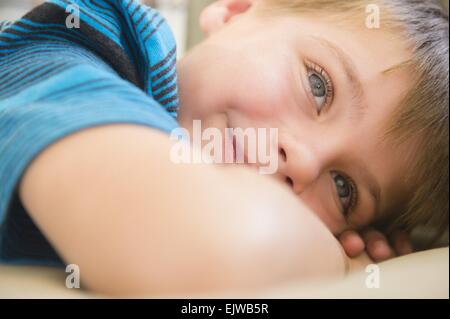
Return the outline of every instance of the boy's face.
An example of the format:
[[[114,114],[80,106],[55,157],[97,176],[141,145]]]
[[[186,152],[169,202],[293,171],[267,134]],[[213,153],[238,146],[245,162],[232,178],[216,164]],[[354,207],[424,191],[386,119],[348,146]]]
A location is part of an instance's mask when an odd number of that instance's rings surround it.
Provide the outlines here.
[[[413,147],[396,147],[390,139],[383,139],[387,122],[411,83],[406,70],[399,69],[387,75],[383,71],[406,60],[410,57],[399,41],[381,30],[366,29],[362,20],[359,27],[343,27],[316,17],[302,16],[261,18],[253,8],[235,8],[240,14],[226,13],[230,8],[220,8],[221,2],[204,13],[204,28],[210,33],[208,39],[190,52],[179,64],[179,77],[181,104],[179,119],[182,126],[190,128],[194,119],[202,120],[202,127],[233,128],[278,128],[279,160],[277,178],[287,183],[300,198],[315,211],[335,235],[346,229],[363,227],[393,211],[408,189],[404,177]]]

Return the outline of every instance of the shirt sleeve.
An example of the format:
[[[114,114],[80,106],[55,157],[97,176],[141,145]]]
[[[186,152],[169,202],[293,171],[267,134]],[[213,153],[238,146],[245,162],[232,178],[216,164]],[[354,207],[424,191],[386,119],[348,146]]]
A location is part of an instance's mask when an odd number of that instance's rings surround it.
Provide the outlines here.
[[[10,263],[64,265],[57,253],[32,221],[17,195],[17,186],[24,172],[36,156],[53,143],[75,132],[91,127],[115,123],[128,123],[150,127],[167,133],[177,127],[176,112],[178,105],[178,96],[176,83],[175,50],[173,38],[163,19],[152,9],[140,5],[137,1],[129,0],[109,2],[97,1],[65,1],[53,0],[35,9],[23,18],[7,27],[0,35],[0,261]],[[67,17],[66,4],[80,4],[78,15],[81,19],[79,29],[68,29],[65,23]]]

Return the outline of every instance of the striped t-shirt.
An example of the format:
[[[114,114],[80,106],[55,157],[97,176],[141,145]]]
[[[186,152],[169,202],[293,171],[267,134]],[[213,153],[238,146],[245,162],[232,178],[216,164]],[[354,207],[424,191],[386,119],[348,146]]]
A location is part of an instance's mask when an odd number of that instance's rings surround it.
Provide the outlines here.
[[[133,0],[51,0],[36,8],[15,23],[1,23],[0,36],[0,262],[63,265],[61,259],[33,222],[24,208],[17,194],[17,185],[25,169],[36,156],[52,143],[65,136],[84,128],[113,123],[131,123],[148,126],[168,132],[177,127],[176,114],[178,106],[176,63],[176,46],[170,29],[165,21],[156,11]]]

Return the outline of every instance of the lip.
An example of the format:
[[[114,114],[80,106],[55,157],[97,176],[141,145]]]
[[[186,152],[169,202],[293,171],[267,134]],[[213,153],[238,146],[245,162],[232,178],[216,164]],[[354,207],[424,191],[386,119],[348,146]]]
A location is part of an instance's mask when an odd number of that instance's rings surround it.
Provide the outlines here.
[[[239,144],[237,140],[235,135],[233,133],[232,137],[233,153],[233,162],[236,164],[241,164],[250,165],[248,162],[247,155],[244,149],[241,144]],[[238,150],[242,156],[242,162],[237,162],[238,156]]]
[[[233,133],[233,144],[235,156],[234,161],[237,164],[246,164],[247,160],[246,159],[246,155],[243,149],[240,144],[239,145],[236,139],[236,137]],[[242,162],[237,163],[238,158],[238,154],[236,153],[239,151],[241,155],[242,153]]]
[[[247,155],[244,150],[241,146],[237,141],[235,135],[233,134],[230,135],[229,130],[235,131],[235,128],[231,126],[229,122],[227,122],[226,131],[226,138],[232,146],[232,154],[233,164],[244,164],[249,165],[247,158]],[[238,149],[241,153],[242,151],[243,159],[243,163],[237,163],[237,153]],[[226,155],[224,151],[224,156],[226,160]],[[223,149],[226,149],[225,145]]]
[[[237,152],[236,139],[234,133],[232,137],[233,155],[233,163],[236,163],[237,156]]]
[[[228,160],[230,151],[231,151],[232,158],[232,162],[230,163],[234,163],[236,159],[236,146],[234,136],[230,134],[228,129],[232,129],[231,128],[227,122],[227,125],[224,130],[225,135],[223,149],[223,162],[227,164],[229,164]],[[229,145],[233,146],[231,148],[227,147]]]

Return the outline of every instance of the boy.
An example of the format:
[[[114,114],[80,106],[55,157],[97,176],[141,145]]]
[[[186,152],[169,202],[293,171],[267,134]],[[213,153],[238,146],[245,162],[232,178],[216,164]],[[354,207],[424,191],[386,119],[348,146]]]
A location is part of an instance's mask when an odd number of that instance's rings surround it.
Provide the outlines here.
[[[379,232],[367,232],[362,239],[351,229],[360,230],[376,222],[408,228],[420,223],[448,224],[448,65],[448,17],[432,2],[379,1],[381,29],[371,29],[364,25],[366,1],[280,1],[222,0],[206,9],[200,21],[209,39],[194,49],[175,67],[175,48],[169,29],[157,14],[133,1],[53,1],[40,7],[1,33],[0,167],[3,261],[79,264],[84,285],[96,291],[113,294],[164,293],[256,288],[290,279],[342,275],[357,262],[367,262],[363,244],[374,259],[385,259],[394,253]],[[205,165],[174,164],[167,158],[173,145],[166,134],[177,127],[178,90],[180,95],[179,124],[192,132],[193,120],[201,119],[203,127],[228,128],[278,128],[278,168],[275,178],[264,178],[245,168]],[[79,28],[68,28],[66,7],[72,3],[81,18]],[[333,235],[339,236],[347,254],[363,258],[348,259]],[[407,242],[398,241],[400,253],[410,251]]]

